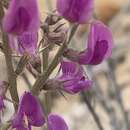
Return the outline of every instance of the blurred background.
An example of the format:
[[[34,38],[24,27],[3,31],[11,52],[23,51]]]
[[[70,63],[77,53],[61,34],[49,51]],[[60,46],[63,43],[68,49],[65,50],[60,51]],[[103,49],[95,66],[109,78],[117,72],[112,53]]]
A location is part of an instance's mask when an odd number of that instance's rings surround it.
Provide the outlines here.
[[[69,126],[69,130],[130,130],[130,0],[117,0],[119,1],[111,0],[95,0],[94,16],[98,19],[102,21],[110,27],[113,33],[114,41],[114,47],[112,57],[98,66],[85,66],[86,73],[89,77],[93,79],[94,83],[91,91],[86,93],[86,92],[80,94],[74,95],[69,95],[65,94],[65,97],[59,94],[52,94],[54,100],[52,104],[52,112],[60,114],[64,117],[67,122]],[[77,49],[83,49],[87,38],[87,25],[81,25],[76,36],[72,41],[72,46]],[[39,3],[41,14],[41,19],[46,19],[47,13],[55,9],[56,0],[42,0],[44,1],[39,1]],[[28,88],[29,83],[30,87],[34,82],[34,78],[25,70],[25,73],[19,79],[18,84],[19,94],[21,95],[24,90]],[[1,56],[0,65],[0,74],[1,80],[6,80],[6,75],[5,70],[6,70],[4,62],[4,58],[5,57]],[[13,108],[11,103],[7,103],[7,108],[3,115],[5,115],[3,121],[8,120],[9,116],[12,115]],[[33,128],[37,130],[39,128]],[[29,77],[29,80],[26,79]],[[44,94],[44,92],[40,95]]]

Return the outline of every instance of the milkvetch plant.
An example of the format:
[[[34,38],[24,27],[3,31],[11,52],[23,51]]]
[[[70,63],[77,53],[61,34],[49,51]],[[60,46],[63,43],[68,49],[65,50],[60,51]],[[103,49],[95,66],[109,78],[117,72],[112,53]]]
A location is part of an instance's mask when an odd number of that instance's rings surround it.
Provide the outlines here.
[[[90,90],[94,81],[91,80],[85,73],[83,65],[96,65],[102,63],[106,59],[110,57],[112,52],[113,42],[112,34],[109,28],[100,21],[91,19],[94,6],[94,0],[57,0],[56,10],[51,13],[46,17],[45,21],[40,20],[40,16],[38,4],[38,0],[11,0],[8,7],[5,7],[0,1],[0,8],[3,13],[0,18],[0,29],[2,36],[1,51],[5,56],[7,68],[8,81],[0,81],[0,113],[6,109],[6,105],[4,104],[4,100],[10,101],[14,107],[14,114],[11,119],[7,122],[8,127],[18,130],[30,130],[34,127],[41,127],[50,130],[69,130],[68,126],[64,119],[60,116],[56,114],[51,113],[51,106],[49,106],[51,98],[50,95],[51,91],[55,91],[66,92],[70,94],[74,94]],[[77,29],[80,24],[89,24],[90,26],[86,48],[83,50],[76,50],[69,48],[68,44],[71,44],[71,40],[75,34]],[[23,72],[25,68],[36,78],[34,85],[31,86],[30,90],[23,93],[21,97],[18,95],[18,91],[17,78]],[[49,78],[53,71],[59,64],[60,73],[54,78]],[[39,96],[40,92],[44,90],[46,92],[45,97],[47,102],[41,105],[44,101],[40,101]],[[49,59],[49,54],[56,46],[58,50],[52,60]],[[66,23],[71,23],[71,27],[66,27],[61,21],[62,19],[66,19]],[[6,92],[9,91],[11,96],[11,99],[8,98]],[[14,56],[17,56],[19,60],[16,62]],[[2,130],[5,130],[5,127],[2,127]],[[39,34],[42,38],[40,39]],[[41,34],[38,32],[42,32]],[[0,122],[2,124],[4,122]]]

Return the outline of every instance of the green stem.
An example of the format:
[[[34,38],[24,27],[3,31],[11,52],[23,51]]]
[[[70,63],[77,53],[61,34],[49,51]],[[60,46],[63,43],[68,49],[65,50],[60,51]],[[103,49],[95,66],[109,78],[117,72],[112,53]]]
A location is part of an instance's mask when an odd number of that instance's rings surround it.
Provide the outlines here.
[[[51,111],[51,94],[48,92],[46,92],[43,100],[42,103],[43,108],[46,108],[44,109],[45,111],[45,112],[47,124],[46,130],[48,130],[48,116]],[[42,66],[41,71],[42,72],[45,73],[43,72],[47,69],[48,65],[49,55],[49,50],[47,47],[42,53],[42,65],[41,68]],[[46,42],[42,43],[43,45],[42,44],[43,49],[48,43],[49,45],[48,41],[44,41]]]
[[[14,70],[12,62],[11,52],[8,42],[8,37],[6,33],[2,30],[2,24],[1,20],[4,15],[4,11],[1,2],[0,5],[0,12],[2,12],[0,19],[0,28],[2,33],[3,47],[4,50],[3,50],[5,57],[7,69],[8,77],[8,81],[10,86],[9,89],[11,96],[11,97],[13,101],[18,103],[19,101],[18,93],[17,90],[17,86],[16,77],[17,77]],[[17,110],[18,106],[18,105],[14,103],[14,105],[13,103],[15,111]]]
[[[52,1],[51,0],[47,0],[46,2],[48,7],[48,10],[51,11],[53,10],[52,3]]]
[[[50,75],[57,65],[58,64],[58,60],[61,54],[62,54],[65,47],[65,42],[61,47],[57,54],[52,62],[49,66],[44,72],[36,81],[32,89],[32,93],[35,95],[38,95],[39,91],[43,85]]]
[[[58,51],[56,55],[51,63],[40,77],[38,77],[38,78],[34,84],[33,89],[32,87],[32,92],[34,95],[38,95],[39,93],[39,91],[43,85],[50,75],[54,69],[55,69],[59,62],[62,55],[63,55],[64,51],[64,50],[66,47],[70,42],[74,34],[74,29],[76,33],[76,30],[78,26],[76,25],[74,26],[73,27],[70,32],[70,35],[67,41],[68,42],[64,41],[64,42]]]
[[[0,130],[8,130],[11,126],[11,124],[9,123],[5,123],[7,124],[4,124]]]
[[[48,62],[49,58],[48,60],[49,56],[49,50],[47,47],[46,50],[42,52],[42,62],[43,60],[42,64],[43,62],[42,67],[42,71],[44,74],[45,69],[46,70],[48,66]],[[48,117],[48,113],[49,114],[51,110],[51,105],[50,107],[51,102],[51,98],[50,100],[51,96],[49,92],[46,92],[45,94],[44,101],[46,109],[46,114]],[[43,46],[43,47],[47,46],[45,45],[47,44],[44,45]],[[44,43],[49,42],[47,41]],[[50,43],[46,43],[48,44]]]
[[[21,58],[19,62],[15,71],[15,73],[17,76],[21,74],[22,73],[30,58],[30,56],[26,54],[24,54]]]
[[[12,100],[17,103],[19,102],[18,91],[17,90],[17,86],[16,77],[17,77],[14,70],[12,62],[11,51],[9,47],[8,41],[8,37],[6,33],[3,32],[2,35],[4,46],[4,52],[7,68],[8,77],[9,85],[10,85],[9,89],[11,96]],[[18,105],[14,103],[14,105],[13,103],[15,111],[17,110],[18,106]]]
[[[45,100],[46,110],[46,114],[48,115],[51,111],[51,94],[48,92],[46,92],[45,94],[45,98],[44,102]],[[43,74],[45,70],[46,70],[48,66],[48,60],[49,50],[47,49],[42,53],[43,62],[43,66],[42,70],[43,68]]]

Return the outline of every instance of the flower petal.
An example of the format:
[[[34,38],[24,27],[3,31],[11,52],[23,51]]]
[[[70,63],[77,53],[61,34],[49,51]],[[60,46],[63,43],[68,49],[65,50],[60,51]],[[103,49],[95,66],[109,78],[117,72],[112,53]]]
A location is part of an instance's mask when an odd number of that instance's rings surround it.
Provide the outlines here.
[[[74,94],[82,91],[88,88],[92,85],[92,81],[90,80],[85,79],[83,72],[83,67],[74,62],[70,61],[62,61],[61,63],[61,67],[63,74],[59,77],[56,79],[59,81],[63,84],[63,90],[71,94]]]
[[[23,126],[24,122],[23,118],[24,114],[18,110],[18,112],[14,117],[12,120],[12,127],[14,128],[18,128]]]
[[[40,23],[39,12],[38,7],[37,0],[11,0],[9,7],[6,14],[5,15],[4,19],[3,20],[3,25],[4,31],[5,31],[12,34],[12,33],[15,34],[20,34],[24,32],[25,31],[32,31],[30,32],[38,31],[39,27],[40,27]]]
[[[68,85],[64,86],[64,90],[67,92],[71,94],[75,94],[90,88],[92,85],[92,81],[90,80],[83,80],[85,81],[81,81],[75,82],[77,81],[73,82],[73,84],[72,85]]]
[[[83,68],[80,66],[75,62],[69,62],[63,61],[61,62],[61,66],[63,74],[64,75],[66,75],[78,77],[82,77],[83,73]]]
[[[57,9],[60,14],[64,17],[71,22],[76,22],[82,24],[86,23],[90,18],[92,15],[93,9],[94,3],[93,5],[93,0],[79,0],[81,1],[77,0],[57,0]]]
[[[32,55],[36,55],[37,47],[38,37],[38,33],[36,32],[24,32],[22,35],[16,36],[9,34],[11,35],[8,35],[9,40],[9,44],[12,50],[17,53],[20,54],[28,53],[28,54]]]
[[[109,28],[102,23],[98,21],[96,21],[91,24],[90,32],[88,38],[88,46],[86,50],[82,53],[80,54],[79,59],[79,63],[82,64],[88,64],[95,65],[99,64],[105,59],[110,57],[112,52],[113,44],[113,39],[112,34]]]
[[[4,102],[2,97],[0,95],[0,111],[4,109],[2,108],[5,108]]]
[[[24,33],[20,36],[18,36],[18,44],[20,44],[19,47],[19,52],[22,54],[26,52],[33,55],[36,54],[37,45],[38,39],[38,34],[39,33],[35,32],[30,33],[32,32],[26,32]]]
[[[20,101],[19,107],[20,111],[21,111],[27,116],[29,124],[34,126],[38,126],[38,127],[43,125],[45,122],[44,114],[41,107],[40,102],[39,104],[38,99],[29,92],[25,92],[22,98],[21,99],[21,103]]]
[[[54,114],[50,114],[48,117],[48,122],[49,130],[68,130],[68,127],[66,123],[63,118],[58,115]]]

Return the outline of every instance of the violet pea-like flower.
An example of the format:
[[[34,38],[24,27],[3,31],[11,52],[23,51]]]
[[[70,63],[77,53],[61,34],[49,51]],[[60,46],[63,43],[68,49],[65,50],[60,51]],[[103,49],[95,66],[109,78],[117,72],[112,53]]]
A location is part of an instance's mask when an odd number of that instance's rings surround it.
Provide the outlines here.
[[[38,37],[38,33],[36,32],[24,32],[24,33],[18,36],[10,35],[12,34],[8,35],[9,40],[9,44],[12,50],[17,53],[20,54],[28,53],[28,54],[32,55],[36,55],[37,47]]]
[[[94,0],[57,0],[57,9],[60,15],[67,19],[67,20],[71,22],[75,22],[80,24],[84,24],[91,18],[93,10],[94,4]]]
[[[86,49],[80,52],[69,48],[66,49],[64,55],[65,56],[69,59],[73,61],[77,62],[82,65],[97,65],[103,62],[103,61],[111,56],[113,47],[113,39],[111,30],[105,25],[102,22],[98,21],[93,21],[91,24],[90,29],[90,33],[89,31],[87,45]]]
[[[59,81],[63,83],[63,90],[71,94],[74,94],[90,88],[92,84],[92,81],[88,79],[85,78],[84,73],[82,66],[81,66],[77,63],[69,61],[62,61],[61,63],[62,75],[59,77],[58,78]]]
[[[18,109],[18,111],[15,116],[13,120],[12,121],[12,127],[15,128],[17,129],[15,130],[31,130],[31,126],[42,127],[40,126],[44,125],[45,121],[44,114],[41,106],[39,102],[38,103],[38,99],[29,92],[25,92],[21,98]]]
[[[54,114],[49,114],[48,119],[48,130],[68,130],[68,127],[65,121],[61,116]]]
[[[9,6],[9,7],[4,17],[3,22],[3,27],[4,31],[10,34],[21,34],[26,31],[27,32],[33,32],[38,31],[38,30],[40,26],[40,21],[38,5],[37,0],[11,0]]]
[[[99,21],[94,21],[91,25],[90,30],[90,34],[89,32],[88,38],[87,49],[81,53],[79,55],[79,63],[82,64],[86,64],[95,65],[99,64],[104,60],[110,57],[112,52],[113,44],[113,39],[112,34],[109,28],[101,22]]]

